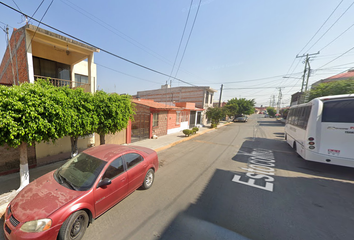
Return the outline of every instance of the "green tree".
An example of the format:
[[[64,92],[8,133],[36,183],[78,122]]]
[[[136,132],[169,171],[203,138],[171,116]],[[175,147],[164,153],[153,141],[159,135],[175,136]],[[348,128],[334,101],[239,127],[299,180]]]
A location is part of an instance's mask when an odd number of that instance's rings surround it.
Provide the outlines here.
[[[94,101],[95,111],[98,118],[98,126],[96,131],[100,136],[100,145],[105,144],[105,135],[109,133],[113,134],[120,131],[125,128],[126,128],[130,119],[133,119],[133,114],[135,114],[133,105],[132,104],[130,95],[119,95],[115,93],[108,94],[103,91],[97,91],[94,95]]]
[[[275,117],[276,113],[276,111],[274,107],[267,107],[267,109],[266,109],[269,116],[274,117]]]
[[[248,100],[244,98],[236,99],[238,98],[234,98],[230,100],[229,100],[227,104],[225,106],[225,111],[227,115],[236,117],[236,116],[244,114],[248,115],[254,113],[254,109],[255,101],[254,99]]]
[[[94,99],[92,93],[88,92],[84,92],[82,88],[71,89],[67,87],[61,87],[60,90],[67,96],[68,100],[68,106],[65,110],[65,113],[70,116],[71,120],[70,124],[67,129],[67,134],[71,139],[71,157],[76,156],[78,153],[77,142],[79,137],[95,133],[98,128],[98,123],[99,121],[95,109]]]
[[[222,108],[216,107],[214,108],[208,108],[206,112],[207,119],[211,121],[211,124],[217,126],[221,118],[225,117],[225,114]]]
[[[327,96],[331,95],[348,94],[354,93],[354,80],[339,80],[341,81],[337,81],[325,83],[321,83],[309,91],[309,100],[311,100],[318,97]]]
[[[71,120],[65,112],[64,109],[68,107],[68,100],[66,96],[58,90],[46,80],[37,80],[35,84],[26,83],[16,86],[8,87],[0,86],[0,145],[6,144],[11,147],[15,148],[19,147],[20,153],[20,171],[21,183],[19,191],[29,183],[29,177],[27,153],[27,144],[31,145],[37,142],[48,141],[53,141],[66,135]]]

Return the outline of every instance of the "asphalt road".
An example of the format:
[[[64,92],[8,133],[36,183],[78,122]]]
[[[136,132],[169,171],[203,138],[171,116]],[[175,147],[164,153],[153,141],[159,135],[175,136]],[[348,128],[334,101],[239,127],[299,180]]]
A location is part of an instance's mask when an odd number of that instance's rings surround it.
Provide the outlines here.
[[[259,115],[253,115],[247,123],[233,123],[180,144],[158,153],[161,166],[151,189],[145,191],[141,190],[136,191],[96,220],[87,230],[84,240],[133,239],[141,240],[148,239],[184,240],[191,239],[234,239],[273,240],[280,239],[339,240],[354,239],[354,169],[303,161],[283,140],[284,125],[273,119],[263,118]]]

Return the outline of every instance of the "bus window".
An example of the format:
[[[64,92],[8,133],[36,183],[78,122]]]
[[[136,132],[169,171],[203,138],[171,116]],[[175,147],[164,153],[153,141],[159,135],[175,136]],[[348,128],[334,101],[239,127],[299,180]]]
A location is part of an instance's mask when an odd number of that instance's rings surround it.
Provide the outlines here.
[[[354,100],[350,99],[351,100],[344,100],[332,101],[324,102],[323,109],[322,118],[322,122],[333,122],[350,123],[354,123]]]

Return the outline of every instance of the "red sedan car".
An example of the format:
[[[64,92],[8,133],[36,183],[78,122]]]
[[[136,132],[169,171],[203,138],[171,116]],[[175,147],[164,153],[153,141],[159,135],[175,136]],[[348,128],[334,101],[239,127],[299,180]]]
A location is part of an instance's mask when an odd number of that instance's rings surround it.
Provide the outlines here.
[[[73,239],[77,240],[82,238],[89,223],[123,199],[138,188],[148,189],[152,186],[154,179],[154,174],[158,169],[158,158],[155,151],[144,147],[108,144],[87,149],[75,157],[66,162],[62,167],[43,176],[30,183],[11,201],[6,210],[4,228],[5,238],[11,240],[29,239],[62,240]]]

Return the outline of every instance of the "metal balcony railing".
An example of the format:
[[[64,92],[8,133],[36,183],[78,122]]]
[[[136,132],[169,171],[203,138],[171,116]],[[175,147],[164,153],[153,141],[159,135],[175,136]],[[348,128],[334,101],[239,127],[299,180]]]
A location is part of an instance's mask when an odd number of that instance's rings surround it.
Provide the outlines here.
[[[48,79],[54,86],[59,87],[68,86],[71,88],[76,89],[74,88],[80,87],[84,89],[86,93],[87,92],[90,92],[91,88],[90,89],[90,84],[88,83],[74,82],[76,81],[66,80],[62,79],[54,78],[43,76],[34,75],[35,80],[37,80],[39,78],[44,79]]]

